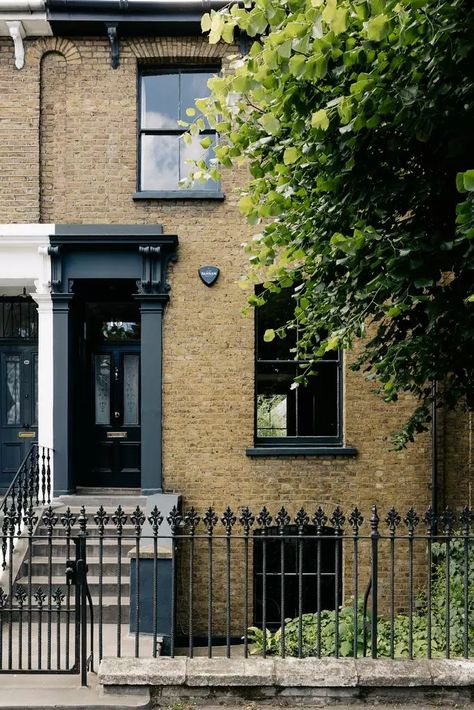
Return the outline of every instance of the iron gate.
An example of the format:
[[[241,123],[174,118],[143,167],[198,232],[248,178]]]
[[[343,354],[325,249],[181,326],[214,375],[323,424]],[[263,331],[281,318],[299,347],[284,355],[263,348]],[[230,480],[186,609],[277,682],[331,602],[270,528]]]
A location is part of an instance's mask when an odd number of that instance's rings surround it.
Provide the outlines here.
[[[9,551],[7,593],[0,587],[0,673],[29,673],[81,674],[81,683],[85,686],[88,670],[93,670],[93,636],[94,632],[92,599],[87,584],[86,537],[82,536],[66,539],[67,554],[63,560],[65,579],[64,587],[54,586],[52,582],[53,565],[59,564],[57,557],[53,562],[51,536],[45,540],[50,550],[47,563],[47,580],[44,586],[33,585],[31,576],[33,543],[43,544],[45,536],[29,535],[28,546],[23,563],[27,568],[27,584],[19,584],[14,581],[14,569],[13,554]],[[7,546],[12,550],[12,539]]]
[[[71,536],[71,526],[66,519],[65,531],[54,541],[63,546],[62,557],[53,552],[53,535],[57,517],[51,507],[51,449],[32,444],[0,503],[1,557],[0,590],[0,673],[80,673],[84,685],[88,668],[92,669],[93,657],[93,616],[92,601],[87,584],[86,541],[82,528],[75,538]],[[39,582],[32,577],[33,560],[40,561],[41,578]],[[64,585],[53,584],[53,571],[64,578]],[[87,631],[89,625],[90,630],[89,645]]]

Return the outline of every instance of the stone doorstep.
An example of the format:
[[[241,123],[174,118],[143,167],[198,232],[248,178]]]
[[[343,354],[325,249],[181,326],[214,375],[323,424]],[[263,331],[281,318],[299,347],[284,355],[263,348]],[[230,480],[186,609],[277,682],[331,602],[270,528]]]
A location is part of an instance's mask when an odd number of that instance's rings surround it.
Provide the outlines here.
[[[113,686],[176,686],[185,685],[189,687],[259,687],[272,686],[283,688],[354,688],[359,687],[372,688],[395,687],[400,688],[425,687],[459,687],[474,686],[474,660],[450,659],[412,660],[335,659],[331,658],[316,659],[276,658],[225,659],[221,658],[163,658],[105,658],[101,661],[98,674],[99,683],[105,688]]]

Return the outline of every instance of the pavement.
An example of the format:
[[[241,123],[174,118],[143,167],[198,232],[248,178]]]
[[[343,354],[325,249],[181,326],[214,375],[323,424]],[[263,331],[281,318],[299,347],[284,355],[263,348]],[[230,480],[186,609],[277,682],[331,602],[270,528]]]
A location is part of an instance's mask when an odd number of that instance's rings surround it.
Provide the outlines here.
[[[118,695],[108,694],[103,695],[95,674],[89,674],[88,681],[88,687],[81,688],[79,675],[69,676],[47,675],[30,675],[10,674],[1,676],[0,709],[5,710],[49,710],[53,708],[60,710],[66,710],[70,708],[77,710],[114,710],[119,708],[125,710],[148,710],[150,702],[148,689],[142,689],[147,692],[140,691]]]

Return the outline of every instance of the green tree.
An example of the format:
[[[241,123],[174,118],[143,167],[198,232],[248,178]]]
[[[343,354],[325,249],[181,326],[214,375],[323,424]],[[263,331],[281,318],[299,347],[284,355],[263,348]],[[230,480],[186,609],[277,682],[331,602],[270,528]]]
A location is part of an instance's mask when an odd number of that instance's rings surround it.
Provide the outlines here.
[[[471,404],[474,367],[473,241],[474,225],[474,7],[471,0],[255,0],[245,8],[232,3],[223,10],[204,15],[201,24],[211,43],[232,41],[236,30],[254,38],[247,56],[234,58],[233,72],[210,80],[211,96],[195,104],[222,136],[211,170],[199,163],[194,178],[218,177],[221,168],[245,161],[250,171],[249,183],[240,200],[240,208],[251,224],[261,224],[260,231],[246,247],[250,264],[243,286],[264,282],[265,292],[248,297],[251,304],[260,305],[269,292],[293,286],[296,318],[303,333],[300,357],[315,359],[330,348],[351,348],[358,339],[362,345],[353,368],[363,369],[389,403],[408,391],[416,398],[412,413],[402,430],[394,435],[395,446],[402,447],[429,424],[433,379],[442,383],[436,395],[437,405],[452,408]],[[196,134],[204,125],[201,117],[189,129]],[[285,336],[283,328],[267,338]]]

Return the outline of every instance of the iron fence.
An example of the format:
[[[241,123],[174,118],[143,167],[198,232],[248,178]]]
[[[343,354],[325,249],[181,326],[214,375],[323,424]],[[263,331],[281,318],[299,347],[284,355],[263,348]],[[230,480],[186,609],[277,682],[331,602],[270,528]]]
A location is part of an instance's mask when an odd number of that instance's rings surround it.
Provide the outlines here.
[[[114,512],[63,509],[48,504],[41,513],[21,502],[23,552],[13,550],[13,538],[18,535],[18,514],[14,503],[4,508],[4,537],[9,550],[0,590],[0,668],[2,672],[81,672],[84,683],[87,669],[104,656],[212,655],[260,655],[405,657],[470,656],[474,641],[474,601],[473,512],[467,507],[458,513],[448,509],[436,516],[430,508],[420,516],[413,507],[403,514],[392,508],[383,516],[374,505],[366,519],[357,507],[346,514],[338,507],[329,514],[319,507],[311,512],[301,509],[291,516],[284,507],[273,516],[266,507],[254,514],[247,506],[234,511],[229,506],[220,516],[212,507],[200,514],[193,508],[162,515],[159,509],[126,511],[119,505]]]

